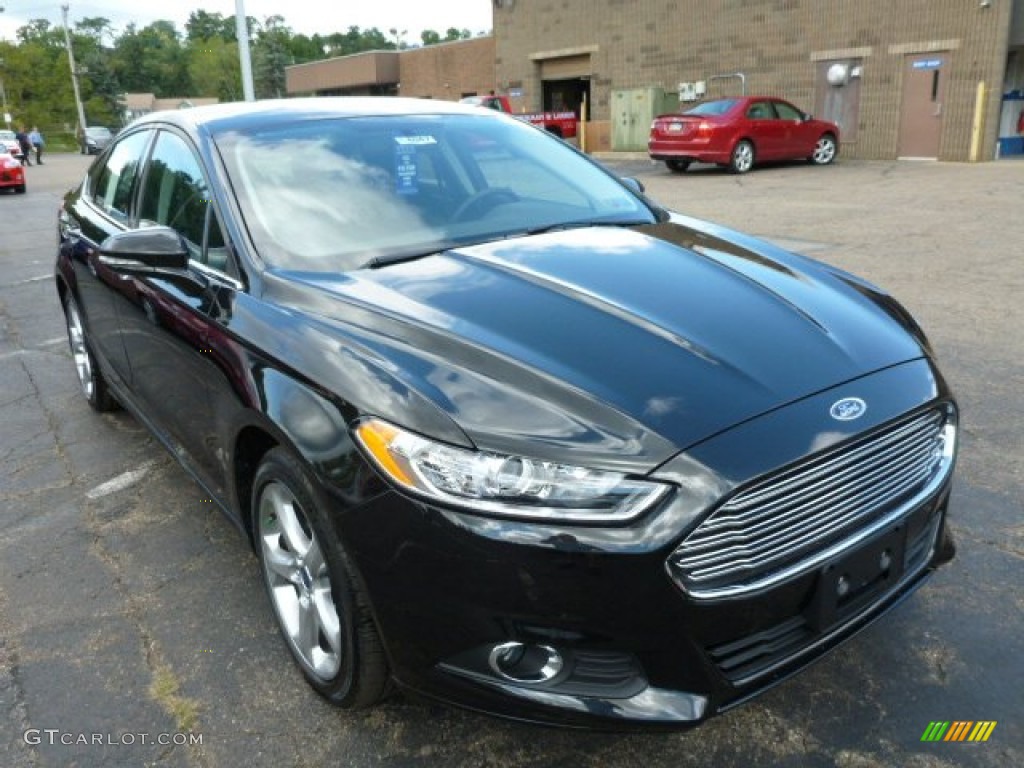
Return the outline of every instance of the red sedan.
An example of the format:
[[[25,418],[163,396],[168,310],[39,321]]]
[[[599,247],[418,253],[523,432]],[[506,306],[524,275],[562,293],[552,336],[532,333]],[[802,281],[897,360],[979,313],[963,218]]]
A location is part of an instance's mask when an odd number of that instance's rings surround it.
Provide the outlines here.
[[[652,159],[664,161],[671,171],[684,172],[692,162],[707,162],[729,167],[734,173],[746,173],[758,162],[778,160],[806,159],[818,165],[830,164],[838,154],[840,128],[834,123],[814,119],[787,101],[772,97],[755,96],[717,100],[705,102],[683,113],[657,116],[652,124],[649,141],[649,154]]]
[[[26,189],[24,168],[19,160],[0,147],[0,192],[9,188],[13,188],[16,193],[23,194]]]

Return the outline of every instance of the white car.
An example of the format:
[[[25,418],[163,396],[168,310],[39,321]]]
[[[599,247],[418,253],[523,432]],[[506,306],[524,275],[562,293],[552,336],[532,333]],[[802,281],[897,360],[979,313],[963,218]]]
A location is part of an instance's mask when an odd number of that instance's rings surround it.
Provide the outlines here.
[[[4,129],[0,131],[0,148],[5,152],[24,162],[24,160],[21,146],[17,139],[15,131]]]

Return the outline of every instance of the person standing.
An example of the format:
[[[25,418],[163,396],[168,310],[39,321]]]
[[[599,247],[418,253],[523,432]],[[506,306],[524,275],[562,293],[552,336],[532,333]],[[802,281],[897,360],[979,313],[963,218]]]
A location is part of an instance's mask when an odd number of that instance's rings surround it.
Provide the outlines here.
[[[28,134],[28,138],[35,150],[36,160],[36,165],[43,165],[42,159],[41,159],[45,142],[41,134],[36,126],[33,126],[32,131]]]
[[[20,146],[22,154],[22,162],[24,166],[31,166],[30,155],[32,146],[24,127],[25,126],[19,126],[19,128],[16,132],[16,138]]]

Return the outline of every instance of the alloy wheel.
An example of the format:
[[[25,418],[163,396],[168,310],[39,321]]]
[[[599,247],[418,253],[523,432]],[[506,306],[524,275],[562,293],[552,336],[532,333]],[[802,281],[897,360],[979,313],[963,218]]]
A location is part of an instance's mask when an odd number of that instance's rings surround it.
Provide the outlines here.
[[[93,373],[92,361],[85,340],[85,334],[80,315],[74,302],[69,302],[67,306],[67,326],[70,348],[82,391],[87,400],[92,400],[95,392],[95,379]]]
[[[824,165],[832,162],[836,154],[836,144],[834,139],[829,136],[822,136],[817,142],[812,157],[814,164]]]
[[[264,574],[274,607],[285,635],[294,653],[309,674],[325,683],[335,677],[340,669],[343,654],[341,624],[333,596],[330,572],[322,547],[293,493],[282,482],[272,481],[264,487],[258,500],[259,538]]]
[[[747,141],[742,141],[733,149],[732,162],[732,168],[737,173],[746,173],[751,169],[754,163],[754,146]]]

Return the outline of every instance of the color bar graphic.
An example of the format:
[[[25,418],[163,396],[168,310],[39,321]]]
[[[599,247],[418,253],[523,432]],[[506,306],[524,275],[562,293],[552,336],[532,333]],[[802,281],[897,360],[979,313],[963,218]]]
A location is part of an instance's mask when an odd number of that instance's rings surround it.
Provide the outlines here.
[[[988,741],[998,721],[931,721],[920,738],[921,742],[934,742],[938,741],[957,742],[969,741],[980,742]]]

